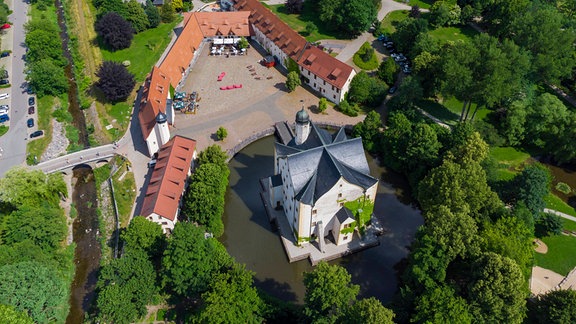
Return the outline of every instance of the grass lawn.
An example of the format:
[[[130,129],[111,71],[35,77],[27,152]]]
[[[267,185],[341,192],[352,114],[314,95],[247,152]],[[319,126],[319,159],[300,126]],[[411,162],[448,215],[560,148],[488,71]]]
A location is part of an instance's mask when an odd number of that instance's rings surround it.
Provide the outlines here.
[[[151,70],[152,66],[156,63],[170,41],[172,30],[181,20],[168,24],[162,24],[156,28],[147,30],[135,35],[129,48],[113,52],[104,49],[100,50],[102,51],[103,60],[121,62],[128,60],[132,63],[127,69],[135,75],[137,83],[143,82],[146,76]]]
[[[284,22],[293,29],[305,37],[308,42],[315,42],[324,39],[335,39],[337,38],[333,31],[328,30],[323,23],[319,19],[319,17],[312,7],[312,4],[306,5],[310,2],[304,2],[303,10],[301,14],[288,14],[283,4],[277,5],[269,5],[263,4],[267,7]],[[318,30],[310,34],[305,31],[306,23],[309,22],[313,22]]]
[[[525,161],[530,158],[530,154],[518,150],[512,147],[490,147],[490,156],[497,162],[498,166],[497,172],[497,176],[499,180],[512,180],[519,170],[522,168]]]
[[[132,111],[132,107],[126,102],[120,102],[112,105],[107,103],[106,107],[106,113],[114,120],[104,120],[103,125],[111,125],[116,126],[107,131],[112,135],[113,138],[117,138],[121,136],[126,129],[128,125]],[[127,100],[131,100],[132,96]]]
[[[395,0],[397,2],[402,3],[412,6],[418,5],[417,6],[423,9],[429,9],[431,6],[435,1],[433,0]]]
[[[409,11],[407,10],[401,10],[397,11],[393,11],[391,12],[382,20],[381,25],[381,30],[387,35],[389,35],[395,32],[396,28],[395,27],[400,21],[404,20],[408,17]]]
[[[466,41],[470,41],[472,37],[473,37],[479,33],[472,28],[468,26],[452,26],[450,27],[442,27],[429,31],[429,35],[438,40],[442,44],[443,44],[449,41],[456,41],[461,40]]]
[[[453,126],[457,124],[459,119],[459,114],[456,114],[444,106],[430,99],[426,99],[418,102],[417,106],[427,112],[431,115],[441,120],[445,123]]]
[[[564,224],[563,228],[566,230],[572,231],[576,231],[576,222],[567,219],[563,219],[563,224]]]
[[[574,216],[576,217],[576,210],[572,207],[563,201],[562,199],[551,193],[549,193],[544,199],[546,203],[546,207],[550,209],[556,210],[569,215]]]
[[[135,181],[134,176],[132,172],[127,172],[121,181],[119,179],[126,170],[127,166],[127,163],[123,163],[121,167],[115,174],[113,177],[113,181],[115,197],[118,208],[120,224],[120,227],[127,227],[129,223],[130,216],[136,195],[135,188]]]
[[[31,16],[31,20],[41,20],[48,21],[55,24],[57,23],[57,19],[56,10],[55,6],[46,6],[46,10],[42,11],[37,9],[37,5],[33,5],[30,10],[29,15]]]
[[[548,246],[548,253],[545,254],[535,253],[536,264],[541,267],[554,271],[564,276],[576,266],[576,258],[573,256],[576,255],[576,237],[561,235],[555,235],[557,236],[546,237],[541,240]]]
[[[3,126],[0,126],[0,136],[2,136],[8,132],[9,128],[9,127],[5,125],[1,125]]]

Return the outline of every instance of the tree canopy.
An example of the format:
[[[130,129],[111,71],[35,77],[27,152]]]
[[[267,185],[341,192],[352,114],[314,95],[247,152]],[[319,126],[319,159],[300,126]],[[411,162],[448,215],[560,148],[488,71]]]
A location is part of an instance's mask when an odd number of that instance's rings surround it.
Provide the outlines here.
[[[130,94],[134,88],[136,82],[133,75],[127,70],[127,68],[120,63],[111,61],[104,61],[100,67],[96,74],[100,78],[96,84],[96,85],[104,94],[107,100],[114,102],[125,100]]]
[[[105,46],[114,51],[130,47],[133,36],[135,31],[130,23],[124,19],[121,15],[115,12],[109,12],[96,21],[95,29]]]
[[[531,309],[531,316],[539,323],[561,324],[566,323],[574,323],[576,320],[576,291],[572,290],[552,290],[543,295],[539,295],[535,300],[533,305],[529,304]]]

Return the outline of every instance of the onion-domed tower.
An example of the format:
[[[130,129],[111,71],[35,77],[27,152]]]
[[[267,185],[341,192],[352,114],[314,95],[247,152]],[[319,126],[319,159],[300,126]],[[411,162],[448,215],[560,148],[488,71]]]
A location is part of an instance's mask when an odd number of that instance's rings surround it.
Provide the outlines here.
[[[161,147],[166,143],[168,142],[170,138],[170,134],[167,119],[167,115],[160,111],[156,117],[156,125],[159,143],[159,147]]]
[[[302,109],[296,113],[296,126],[295,128],[296,132],[296,136],[295,141],[297,145],[300,145],[306,141],[310,132],[310,119],[308,113],[304,110],[303,106]]]

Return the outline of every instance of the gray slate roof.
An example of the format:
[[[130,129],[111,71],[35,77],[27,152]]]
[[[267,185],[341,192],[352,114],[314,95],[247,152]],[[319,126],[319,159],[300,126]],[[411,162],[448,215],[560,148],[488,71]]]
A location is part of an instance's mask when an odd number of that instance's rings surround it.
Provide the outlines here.
[[[335,185],[342,176],[348,182],[366,189],[374,185],[378,180],[370,176],[369,169],[362,144],[361,138],[348,139],[343,127],[333,136],[328,132],[311,123],[311,131],[306,141],[300,145],[296,145],[294,137],[288,144],[276,143],[276,155],[287,159],[290,176],[296,195],[295,199],[305,204],[312,205]]]
[[[341,224],[350,219],[354,220],[354,216],[351,211],[344,207],[342,207],[335,215],[340,223]]]

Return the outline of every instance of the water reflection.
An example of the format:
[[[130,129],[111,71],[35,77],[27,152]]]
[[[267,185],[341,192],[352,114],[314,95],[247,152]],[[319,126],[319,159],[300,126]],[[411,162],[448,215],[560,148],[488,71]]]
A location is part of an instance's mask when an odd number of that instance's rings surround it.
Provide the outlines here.
[[[271,136],[255,142],[237,154],[230,162],[230,187],[226,195],[226,205],[224,215],[225,232],[221,239],[228,251],[238,262],[245,263],[249,269],[255,272],[256,285],[272,295],[287,301],[302,303],[305,291],[302,280],[304,272],[313,269],[308,260],[289,264],[279,237],[268,222],[266,214],[259,195],[260,189],[259,179],[269,176],[273,173],[273,148],[274,138]],[[381,245],[332,262],[343,266],[352,274],[353,282],[361,286],[361,295],[365,297],[374,296],[386,303],[391,299],[397,289],[397,280],[394,266],[408,254],[408,249],[417,228],[423,222],[419,211],[408,203],[409,195],[407,183],[401,178],[377,165],[377,161],[368,156],[371,174],[381,179],[376,201],[375,212],[386,229],[386,233],[381,238]]]

